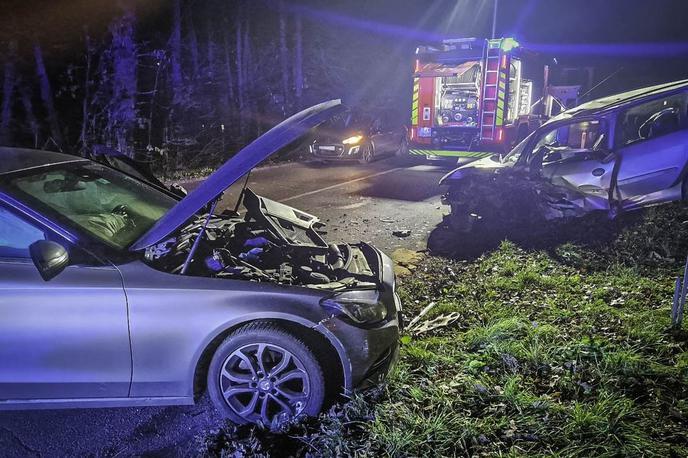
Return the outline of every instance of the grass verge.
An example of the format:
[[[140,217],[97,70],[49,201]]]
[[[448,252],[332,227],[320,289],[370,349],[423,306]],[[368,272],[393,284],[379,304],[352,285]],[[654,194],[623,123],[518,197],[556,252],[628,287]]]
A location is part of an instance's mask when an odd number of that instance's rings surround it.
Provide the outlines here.
[[[437,304],[424,319],[431,319],[445,313],[458,313],[462,317],[450,326],[419,336],[405,336],[399,363],[384,388],[363,395],[279,436],[252,429],[237,429],[230,426],[209,436],[205,452],[219,455],[416,456],[688,456],[688,339],[685,332],[670,331],[669,313],[675,276],[680,273],[685,242],[686,210],[673,206],[653,210],[597,248],[568,243],[546,250],[525,250],[507,241],[470,263],[429,256],[402,283],[400,290],[409,320],[432,301]]]

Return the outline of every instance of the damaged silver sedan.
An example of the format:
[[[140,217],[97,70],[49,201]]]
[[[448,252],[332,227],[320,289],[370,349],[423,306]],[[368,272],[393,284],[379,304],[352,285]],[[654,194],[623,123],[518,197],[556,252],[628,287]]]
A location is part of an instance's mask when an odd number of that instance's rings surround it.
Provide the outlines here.
[[[606,211],[612,219],[621,212],[684,199],[688,196],[688,80],[685,80],[636,90],[592,101],[558,115],[540,127],[504,157],[497,155],[476,161],[458,168],[443,177],[440,183],[449,187],[442,201],[451,207],[450,226],[462,231],[471,230],[474,226],[505,227],[533,226],[543,222],[569,217],[576,217],[595,211]]]
[[[0,148],[0,381],[0,410],[15,409],[191,404],[206,390],[220,412],[235,422],[278,426],[297,417],[315,415],[336,396],[384,380],[397,355],[401,308],[390,258],[366,243],[327,243],[322,237],[318,218],[245,190],[242,195],[243,212],[216,209],[223,191],[263,160],[342,109],[338,100],[310,108],[282,123],[243,149],[184,198],[132,169],[127,173],[88,159],[43,151]]]

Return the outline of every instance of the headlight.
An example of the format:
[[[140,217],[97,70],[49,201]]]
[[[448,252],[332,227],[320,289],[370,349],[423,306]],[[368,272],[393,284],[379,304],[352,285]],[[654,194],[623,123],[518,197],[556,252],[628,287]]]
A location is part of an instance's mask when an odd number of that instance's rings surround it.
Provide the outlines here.
[[[356,135],[347,138],[342,141],[343,144],[347,145],[356,144],[360,142],[363,138],[363,136],[361,135]]]
[[[358,324],[372,324],[384,320],[387,316],[387,309],[385,305],[379,301],[379,296],[377,291],[346,291],[348,292],[337,293],[323,299],[320,303],[323,307],[331,311],[337,315],[341,315]]]

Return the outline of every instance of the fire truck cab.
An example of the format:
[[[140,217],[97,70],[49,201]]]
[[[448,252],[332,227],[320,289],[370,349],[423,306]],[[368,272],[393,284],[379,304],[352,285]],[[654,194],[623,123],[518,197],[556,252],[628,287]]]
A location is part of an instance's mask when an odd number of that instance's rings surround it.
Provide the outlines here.
[[[445,40],[439,45],[417,47],[413,83],[413,96],[411,125],[408,133],[409,155],[424,156],[430,160],[450,160],[455,163],[465,163],[498,153],[506,153],[518,141],[524,138],[544,121],[545,104],[539,104],[542,114],[534,114],[533,97],[542,94],[543,81],[536,87],[538,75],[542,81],[543,68],[529,62],[531,55],[521,48],[514,38],[484,39],[469,38]]]

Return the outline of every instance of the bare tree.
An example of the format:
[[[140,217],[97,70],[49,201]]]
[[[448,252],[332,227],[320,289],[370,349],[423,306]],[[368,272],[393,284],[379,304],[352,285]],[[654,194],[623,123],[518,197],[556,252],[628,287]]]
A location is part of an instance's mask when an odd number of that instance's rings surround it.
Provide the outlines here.
[[[114,144],[117,149],[128,154],[133,154],[133,131],[136,125],[137,116],[136,107],[137,85],[137,48],[134,39],[134,29],[135,17],[132,11],[127,10],[122,17],[111,25],[112,39],[111,49],[113,70],[112,81],[112,100],[110,106],[110,124],[109,129]]]
[[[89,126],[91,119],[90,107],[91,99],[91,94],[90,90],[93,83],[92,80],[92,64],[94,49],[92,41],[87,28],[84,29],[85,55],[85,66],[83,79],[82,112],[82,121],[79,141],[81,145],[81,149],[82,153],[88,149],[90,141],[89,134]]]
[[[27,123],[33,137],[33,147],[38,148],[40,144],[40,125],[34,111],[30,86],[20,83],[18,83],[19,92]]]
[[[303,39],[302,20],[301,15],[297,14],[294,20],[294,32],[295,36],[294,43],[294,76],[295,96],[298,110],[303,106],[301,100],[303,93],[304,84],[303,69]]]
[[[235,23],[236,37],[235,42],[236,50],[235,57],[237,72],[238,111],[240,131],[241,138],[244,138],[246,133],[246,128],[244,112],[245,108],[246,89],[245,80],[245,67],[243,47],[242,20],[241,15],[237,14],[235,17]]]
[[[11,40],[8,44],[8,52],[4,68],[4,75],[2,91],[3,96],[0,111],[0,144],[9,144],[11,141],[11,135],[10,126],[12,115],[13,96],[16,84],[16,68],[15,63],[17,47],[17,40]]]
[[[197,79],[199,70],[200,61],[198,40],[193,19],[192,9],[187,6],[185,13],[186,28],[187,30],[188,49],[191,59],[191,66],[190,73],[193,79]]]
[[[284,3],[284,0],[280,0],[279,7],[279,47],[282,88],[282,94],[284,103],[283,112],[286,112],[286,108],[289,104],[290,95],[289,86],[289,76],[291,72],[289,70],[289,63],[287,41],[287,20]]]
[[[172,5],[173,14],[172,31],[169,43],[170,51],[171,87],[173,100],[173,104],[179,103],[181,97],[183,82],[181,63],[181,0],[173,0],[173,7]]]
[[[63,140],[60,128],[58,115],[55,107],[54,96],[48,73],[44,62],[42,49],[40,44],[36,38],[33,46],[36,71],[40,89],[41,98],[45,108],[51,137],[53,143],[59,150],[63,150],[66,146]]]
[[[234,90],[234,80],[231,62],[232,63],[229,39],[229,35],[225,26],[225,30],[223,34],[224,48],[224,58],[226,82],[226,90],[224,91],[225,109],[225,116],[227,119],[231,116],[233,112],[232,108],[236,102]]]

